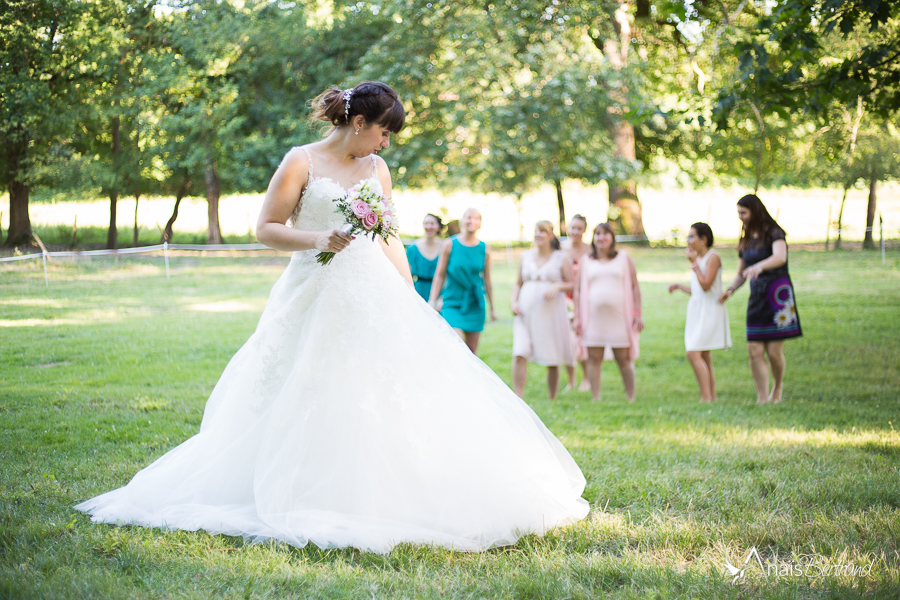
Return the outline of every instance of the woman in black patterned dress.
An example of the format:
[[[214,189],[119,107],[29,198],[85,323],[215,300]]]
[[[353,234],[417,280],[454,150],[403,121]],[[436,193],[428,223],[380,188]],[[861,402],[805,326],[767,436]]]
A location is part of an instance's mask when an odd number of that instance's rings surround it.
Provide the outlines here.
[[[747,314],[747,334],[749,361],[757,393],[757,403],[780,402],[782,398],[785,363],[783,352],[784,340],[802,335],[793,289],[788,270],[785,232],[775,221],[757,196],[751,194],[742,197],[737,204],[738,215],[743,224],[742,233],[738,247],[739,261],[737,273],[732,283],[721,295],[719,301],[724,304],[747,279],[751,282]],[[775,384],[770,393],[768,388],[770,366]]]

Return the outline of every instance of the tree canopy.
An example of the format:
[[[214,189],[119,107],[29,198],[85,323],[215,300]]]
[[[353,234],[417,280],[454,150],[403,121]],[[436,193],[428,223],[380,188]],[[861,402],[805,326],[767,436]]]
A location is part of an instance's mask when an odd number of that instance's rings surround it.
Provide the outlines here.
[[[649,174],[678,167],[695,186],[722,180],[749,185],[847,185],[847,181],[882,181],[895,176],[896,113],[900,105],[900,4],[884,0],[682,1],[558,0],[385,0],[381,2],[230,0],[12,0],[0,14],[0,177],[10,196],[10,245],[29,240],[28,199],[31,188],[82,189],[110,198],[109,247],[117,246],[116,203],[121,196],[201,194],[209,202],[209,242],[219,242],[218,199],[223,192],[261,192],[288,147],[317,139],[322,130],[309,124],[307,101],[329,85],[346,87],[366,78],[386,81],[398,90],[408,112],[408,126],[397,138],[390,158],[397,187],[434,186],[521,195],[548,183],[557,190],[563,230],[562,182],[568,179],[609,186],[609,217],[622,233],[643,234],[638,185]],[[852,114],[863,115],[854,128]]]

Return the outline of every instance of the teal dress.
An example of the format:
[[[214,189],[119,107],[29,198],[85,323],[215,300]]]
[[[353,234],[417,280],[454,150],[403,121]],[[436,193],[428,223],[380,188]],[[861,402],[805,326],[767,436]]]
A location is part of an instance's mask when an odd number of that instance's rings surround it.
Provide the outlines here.
[[[486,253],[486,244],[481,240],[475,247],[464,246],[454,235],[447,267],[447,282],[442,294],[443,298],[442,315],[453,328],[468,332],[481,332],[484,327],[486,313],[485,308],[485,295],[483,275]]]
[[[439,256],[429,260],[424,257],[415,242],[407,246],[406,251],[411,273],[415,280],[414,286],[419,295],[427,302],[429,300],[432,286],[432,282],[437,265]]]

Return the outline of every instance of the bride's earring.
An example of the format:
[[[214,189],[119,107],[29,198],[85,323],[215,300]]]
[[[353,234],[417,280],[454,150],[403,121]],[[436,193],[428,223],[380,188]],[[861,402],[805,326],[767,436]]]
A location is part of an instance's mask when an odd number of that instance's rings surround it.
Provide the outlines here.
[[[359,133],[359,129],[358,127],[355,131],[355,135],[358,135]]]

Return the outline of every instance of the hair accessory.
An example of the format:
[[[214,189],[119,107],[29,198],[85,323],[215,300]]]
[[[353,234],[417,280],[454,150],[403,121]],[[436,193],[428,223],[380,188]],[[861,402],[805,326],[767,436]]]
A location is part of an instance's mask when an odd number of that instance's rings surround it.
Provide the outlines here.
[[[345,91],[343,95],[343,99],[345,103],[345,119],[349,124],[349,116],[350,102],[353,92],[352,88],[346,91]]]

